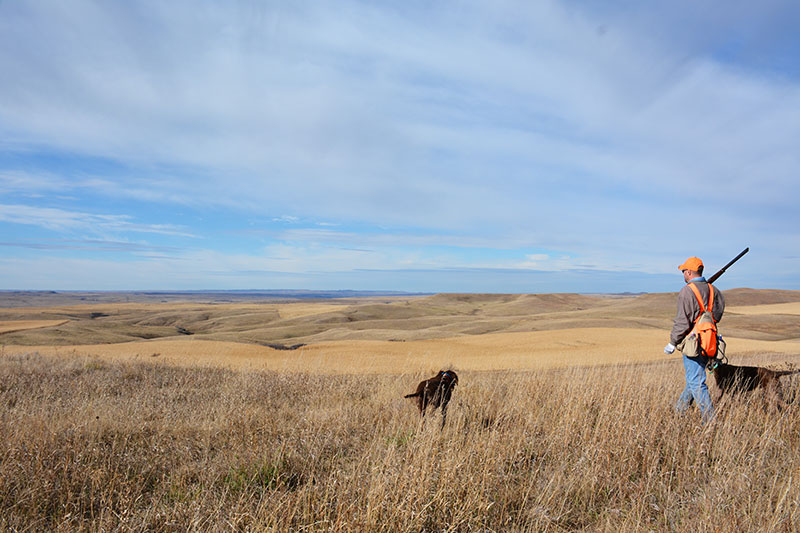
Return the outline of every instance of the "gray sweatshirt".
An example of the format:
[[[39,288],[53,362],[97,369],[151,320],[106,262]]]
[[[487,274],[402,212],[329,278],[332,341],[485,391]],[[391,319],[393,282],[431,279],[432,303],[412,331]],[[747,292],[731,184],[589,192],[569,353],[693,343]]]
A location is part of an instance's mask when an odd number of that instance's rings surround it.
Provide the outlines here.
[[[670,343],[676,347],[687,336],[693,327],[695,319],[700,315],[701,311],[700,306],[694,293],[688,284],[683,287],[679,293],[677,301],[677,310],[670,336]],[[712,313],[715,321],[719,322],[722,318],[724,312],[725,304],[723,296],[721,291],[714,287],[714,300]],[[702,297],[704,306],[708,306],[709,292],[709,285],[703,277],[694,279],[690,282],[696,285],[699,290]]]

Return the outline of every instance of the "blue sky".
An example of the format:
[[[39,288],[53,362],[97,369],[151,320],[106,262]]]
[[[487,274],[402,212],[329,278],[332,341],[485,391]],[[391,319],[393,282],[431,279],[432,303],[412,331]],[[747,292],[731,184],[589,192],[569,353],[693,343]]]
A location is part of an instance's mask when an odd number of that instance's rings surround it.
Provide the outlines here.
[[[437,292],[651,292],[679,290],[682,280],[676,265],[697,254],[714,271],[748,245],[752,251],[719,281],[718,286],[800,289],[800,39],[800,5],[793,1],[629,2],[544,1],[338,2],[87,1],[43,2],[0,0],[0,289],[109,290],[166,289],[362,289]]]

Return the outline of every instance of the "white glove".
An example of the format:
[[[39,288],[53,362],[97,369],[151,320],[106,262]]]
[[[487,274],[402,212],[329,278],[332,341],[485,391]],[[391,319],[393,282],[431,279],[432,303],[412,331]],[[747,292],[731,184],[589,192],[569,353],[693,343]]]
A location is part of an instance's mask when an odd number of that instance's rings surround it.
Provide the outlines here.
[[[674,353],[675,349],[675,346],[670,343],[665,346],[664,351],[665,354],[670,354]]]

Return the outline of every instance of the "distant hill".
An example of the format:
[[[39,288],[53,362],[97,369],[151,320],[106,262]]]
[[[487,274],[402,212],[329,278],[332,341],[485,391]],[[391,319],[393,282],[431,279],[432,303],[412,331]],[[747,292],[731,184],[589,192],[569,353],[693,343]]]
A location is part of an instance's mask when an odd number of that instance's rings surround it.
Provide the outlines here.
[[[661,330],[665,336],[671,327],[676,305],[676,293],[656,293],[632,295],[532,294],[448,294],[420,295],[392,292],[328,291],[207,291],[104,293],[21,292],[7,291],[0,294],[0,322],[6,321],[7,333],[0,333],[0,343],[10,345],[69,345],[132,342],[150,339],[186,338],[254,344],[295,345],[337,340],[413,341],[497,333],[514,333],[579,328],[625,328]],[[740,289],[724,291],[729,309],[720,325],[722,334],[758,340],[800,339],[800,323],[796,315],[779,310],[766,309],[758,313],[737,312],[736,308],[758,305],[800,302],[800,291]],[[20,330],[21,320],[29,323],[58,324]]]
[[[724,291],[726,305],[734,306],[762,305],[783,303],[800,302],[800,291],[771,289],[760,289],[738,288]]]
[[[233,303],[238,302],[316,300],[348,298],[385,297],[429,295],[433,293],[411,293],[399,291],[316,290],[197,290],[175,291],[26,291],[0,290],[0,307],[16,307],[70,305],[101,303],[162,303],[183,301],[217,303]]]

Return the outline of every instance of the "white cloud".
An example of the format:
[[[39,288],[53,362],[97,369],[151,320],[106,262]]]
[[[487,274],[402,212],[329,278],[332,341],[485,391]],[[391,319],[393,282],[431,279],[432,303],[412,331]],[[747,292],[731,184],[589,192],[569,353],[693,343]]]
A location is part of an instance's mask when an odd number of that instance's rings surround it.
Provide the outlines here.
[[[30,51],[2,57],[2,66],[14,83],[4,84],[2,114],[11,127],[59,146],[134,160],[139,158],[212,169],[208,178],[171,176],[210,203],[281,201],[323,209],[338,217],[355,212],[372,219],[386,215],[380,200],[390,194],[410,204],[437,208],[429,223],[459,225],[466,219],[441,200],[447,190],[467,212],[493,217],[504,212],[483,204],[484,181],[493,180],[496,200],[520,193],[519,182],[548,183],[548,173],[581,182],[589,177],[637,191],[643,181],[660,190],[701,178],[716,184],[732,178],[741,184],[733,201],[753,191],[753,180],[735,169],[783,151],[785,143],[769,144],[770,139],[792,139],[798,136],[798,88],[739,76],[720,65],[678,61],[663,42],[642,46],[644,37],[625,25],[601,35],[597,21],[553,1],[530,7],[506,2],[503,10],[472,4],[457,14],[449,7],[399,11],[353,4],[251,9],[260,15],[245,20],[241,12],[217,6],[188,11],[180,4],[142,8],[79,3],[63,11],[24,6],[8,36],[32,46]],[[510,166],[517,177],[504,187],[505,173],[492,174],[497,164]],[[781,182],[797,160],[789,160],[772,172]],[[411,207],[407,215],[392,210],[398,221],[421,215]],[[45,88],[53,77],[59,80],[58,97]],[[127,190],[142,197],[149,187],[132,187]],[[538,205],[537,195],[521,191],[530,201]],[[437,152],[453,159],[439,164]],[[148,29],[146,44],[137,36]],[[458,174],[440,174],[449,167]]]
[[[0,205],[0,221],[15,224],[38,226],[47,229],[57,231],[87,231],[93,233],[110,232],[126,232],[149,233],[187,237],[193,237],[193,235],[175,226],[163,224],[139,224],[134,222],[131,216],[110,214],[95,214],[43,207],[22,205]]]
[[[391,261],[439,266],[455,258],[388,254],[374,266],[361,250],[447,246],[553,250],[553,256],[522,259],[521,266],[561,269],[576,264],[659,272],[690,247],[682,222],[696,219],[715,236],[703,249],[722,257],[756,241],[776,257],[798,243],[799,216],[792,204],[800,191],[796,177],[800,164],[800,85],[793,75],[778,76],[752,62],[722,58],[734,37],[773,55],[777,46],[766,34],[792,4],[771,0],[755,8],[736,0],[736,10],[721,2],[617,7],[600,3],[568,3],[551,0],[382,5],[357,2],[265,4],[261,3],[128,2],[111,4],[81,1],[46,6],[32,2],[0,2],[0,153],[65,153],[115,162],[114,172],[70,169],[68,162],[33,171],[0,168],[0,192],[27,197],[56,193],[76,197],[74,210],[19,205],[27,200],[8,201],[0,220],[58,230],[133,231],[188,236],[199,232],[175,223],[141,219],[139,215],[96,215],[79,203],[87,193],[141,205],[182,205],[200,211],[226,210],[247,219],[256,213],[299,228],[274,236],[298,245],[289,257],[307,269],[316,263],[384,268]],[[334,225],[389,226],[385,232],[325,231],[328,227],[303,228],[308,219]],[[308,246],[314,242],[350,248],[330,256]]]
[[[66,188],[71,188],[67,180],[59,176],[52,173],[34,173],[12,170],[0,170],[0,193],[5,195],[14,194],[21,194],[29,196],[41,196],[45,193],[59,192]]]
[[[275,222],[281,222],[290,224],[294,224],[300,221],[299,217],[288,215],[284,215],[282,216],[271,219]]]

